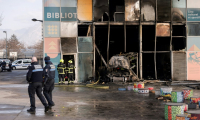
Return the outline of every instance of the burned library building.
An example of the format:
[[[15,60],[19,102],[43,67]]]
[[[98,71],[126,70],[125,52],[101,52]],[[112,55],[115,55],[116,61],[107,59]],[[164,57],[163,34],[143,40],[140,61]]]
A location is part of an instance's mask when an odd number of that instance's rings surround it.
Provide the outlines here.
[[[43,0],[43,20],[44,48],[44,56],[50,56],[53,64],[57,66],[62,58],[66,65],[69,60],[73,61],[75,67],[74,72],[74,78],[77,83],[81,83],[86,82],[91,79],[99,79],[99,75],[104,79],[108,78],[113,81],[116,81],[112,78],[120,77],[124,80],[134,80],[138,79],[153,80],[164,80],[168,81],[185,80],[200,80],[200,0]],[[58,77],[55,81],[58,82]]]

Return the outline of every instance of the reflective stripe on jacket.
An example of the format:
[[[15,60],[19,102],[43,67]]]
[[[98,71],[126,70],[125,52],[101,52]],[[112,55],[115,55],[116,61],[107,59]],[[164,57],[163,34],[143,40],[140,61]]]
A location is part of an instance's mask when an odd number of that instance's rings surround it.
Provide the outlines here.
[[[57,69],[59,74],[65,74],[65,70],[66,68],[65,64],[61,63],[59,65],[58,63]]]
[[[73,73],[74,69],[75,69],[75,67],[72,63],[68,63],[68,65],[67,69],[68,73]]]

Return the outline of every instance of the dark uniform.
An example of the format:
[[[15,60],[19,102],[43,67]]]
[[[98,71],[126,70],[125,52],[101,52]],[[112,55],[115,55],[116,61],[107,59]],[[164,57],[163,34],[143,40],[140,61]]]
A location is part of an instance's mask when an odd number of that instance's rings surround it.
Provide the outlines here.
[[[57,67],[58,72],[59,76],[59,84],[61,84],[65,82],[65,77],[64,79],[65,75],[65,72],[66,68],[65,64],[62,63],[64,62],[61,58],[61,60]]]
[[[4,60],[1,64],[2,68],[2,72],[4,70],[6,66],[6,62]]]
[[[75,67],[73,63],[72,64],[72,60],[69,60],[68,62],[68,66],[66,72],[67,70],[68,80],[68,84],[69,84],[74,82],[74,69]]]
[[[52,92],[54,88],[54,84],[55,80],[54,81],[55,75],[55,66],[51,63],[50,58],[48,55],[46,58],[45,56],[45,63],[46,65],[43,70],[44,86],[43,93],[45,97],[48,102],[48,104],[50,108],[55,105],[52,99]]]
[[[30,109],[26,110],[29,112],[31,112],[35,113],[35,108],[36,110],[35,103],[35,91],[37,95],[40,100],[45,107],[45,112],[47,112],[49,108],[43,95],[42,94],[42,84],[43,80],[42,76],[43,72],[42,66],[35,62],[34,62],[30,64],[32,65],[28,67],[30,68],[29,69],[26,77],[28,82],[29,82],[28,91],[30,99],[30,105],[31,103]]]

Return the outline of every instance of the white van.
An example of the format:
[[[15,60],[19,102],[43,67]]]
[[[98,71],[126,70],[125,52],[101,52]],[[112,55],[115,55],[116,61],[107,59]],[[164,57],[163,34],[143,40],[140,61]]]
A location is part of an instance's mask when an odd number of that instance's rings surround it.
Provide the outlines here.
[[[29,65],[30,67],[31,63],[31,59],[18,59],[20,60],[15,60],[12,64],[12,68],[13,70],[20,69],[27,69]]]

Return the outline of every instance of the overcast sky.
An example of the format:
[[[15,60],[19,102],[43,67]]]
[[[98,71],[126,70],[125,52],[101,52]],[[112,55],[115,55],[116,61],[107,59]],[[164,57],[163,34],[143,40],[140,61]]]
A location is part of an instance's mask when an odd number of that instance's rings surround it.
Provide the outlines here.
[[[31,19],[33,18],[40,19],[41,21],[42,17],[42,0],[0,0],[0,14],[2,13],[4,20],[3,18],[2,24],[0,27],[0,29],[6,29],[17,30],[30,27],[38,23],[36,22],[32,22]]]

